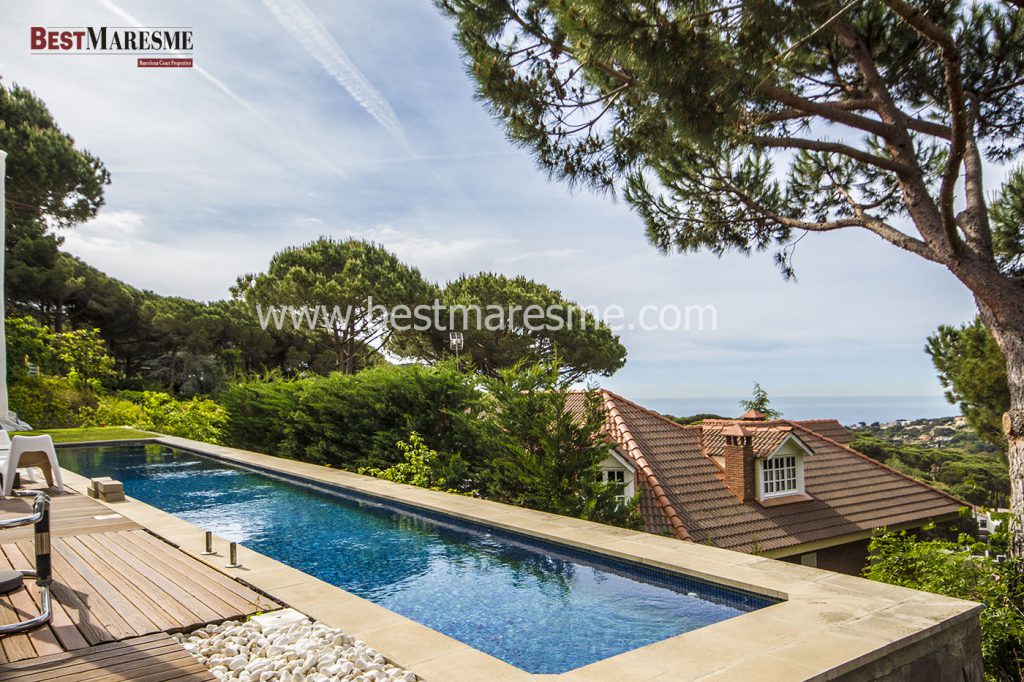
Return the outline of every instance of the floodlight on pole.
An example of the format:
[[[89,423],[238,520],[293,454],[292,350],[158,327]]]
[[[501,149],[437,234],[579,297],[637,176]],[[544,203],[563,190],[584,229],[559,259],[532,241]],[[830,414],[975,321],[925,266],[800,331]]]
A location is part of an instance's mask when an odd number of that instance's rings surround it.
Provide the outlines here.
[[[449,343],[450,347],[455,353],[457,357],[464,346],[464,335],[460,332],[450,332],[449,337]]]

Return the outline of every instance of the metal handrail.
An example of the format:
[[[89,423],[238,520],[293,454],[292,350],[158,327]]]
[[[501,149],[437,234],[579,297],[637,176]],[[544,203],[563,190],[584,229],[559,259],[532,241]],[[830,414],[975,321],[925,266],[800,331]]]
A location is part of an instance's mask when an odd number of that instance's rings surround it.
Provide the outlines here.
[[[0,530],[35,524],[34,537],[36,558],[35,569],[20,569],[19,572],[26,577],[34,577],[39,590],[41,613],[33,618],[15,623],[0,625],[0,635],[15,633],[41,626],[49,622],[52,616],[52,599],[51,595],[52,573],[52,564],[50,550],[50,530],[49,523],[50,497],[44,491],[16,491],[15,496],[28,497],[34,496],[33,511],[30,515],[0,521]]]
[[[36,523],[41,520],[45,511],[49,505],[49,496],[43,491],[15,491],[13,496],[27,497],[34,496],[33,513],[26,516],[0,520],[0,530],[28,525]]]

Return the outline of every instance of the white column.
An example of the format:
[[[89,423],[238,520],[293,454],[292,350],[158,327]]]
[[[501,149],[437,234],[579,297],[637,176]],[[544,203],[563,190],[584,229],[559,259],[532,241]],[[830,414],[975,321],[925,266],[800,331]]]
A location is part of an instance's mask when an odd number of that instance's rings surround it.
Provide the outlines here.
[[[5,270],[6,234],[6,196],[5,192],[6,160],[7,152],[0,149],[0,425],[5,427],[10,420],[10,414],[8,396],[5,315],[5,284],[4,280]]]

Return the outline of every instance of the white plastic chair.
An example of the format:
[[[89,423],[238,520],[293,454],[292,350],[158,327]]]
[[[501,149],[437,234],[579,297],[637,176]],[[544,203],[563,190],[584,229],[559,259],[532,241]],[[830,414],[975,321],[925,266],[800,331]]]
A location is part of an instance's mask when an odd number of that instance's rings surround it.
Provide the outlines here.
[[[12,493],[15,476],[18,469],[39,468],[42,472],[48,485],[60,492],[64,491],[60,470],[52,438],[48,435],[32,436],[19,436],[13,436],[9,453],[0,452],[0,470],[3,476],[3,485],[2,494],[9,497]]]

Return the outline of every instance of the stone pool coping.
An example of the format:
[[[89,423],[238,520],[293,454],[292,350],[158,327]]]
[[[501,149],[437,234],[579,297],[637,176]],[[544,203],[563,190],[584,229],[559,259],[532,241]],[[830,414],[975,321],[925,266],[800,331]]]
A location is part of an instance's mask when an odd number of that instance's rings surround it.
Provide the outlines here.
[[[202,556],[204,529],[132,498],[108,506],[203,561],[330,626],[340,628],[426,680],[518,680],[543,679],[639,682],[646,680],[793,679],[833,679],[878,661],[974,618],[982,608],[979,604],[765,558],[482,500],[423,489],[302,462],[167,436],[144,440],[62,444],[74,446],[157,443],[235,463],[326,484],[603,555],[623,559],[784,600],[777,604],[614,656],[559,675],[533,675],[427,627],[240,545],[237,552],[242,569],[225,568],[228,541],[217,538],[214,556]],[[88,480],[64,469],[65,483],[83,493]]]

